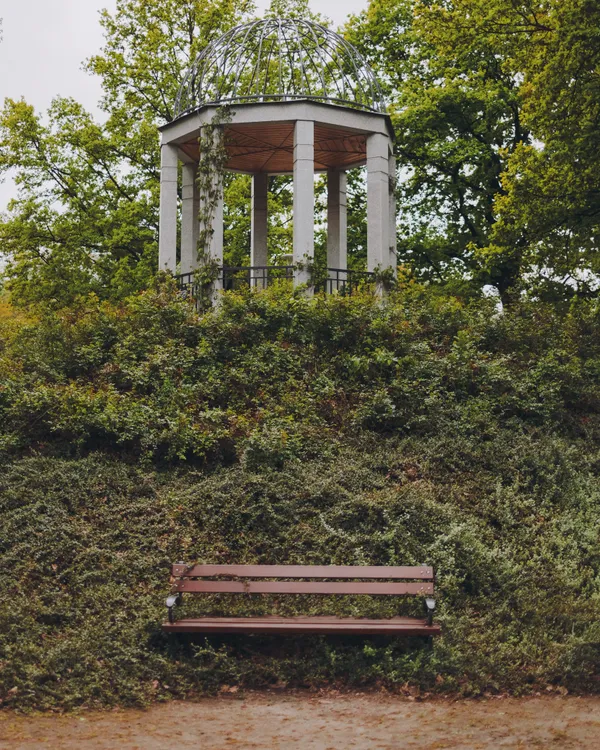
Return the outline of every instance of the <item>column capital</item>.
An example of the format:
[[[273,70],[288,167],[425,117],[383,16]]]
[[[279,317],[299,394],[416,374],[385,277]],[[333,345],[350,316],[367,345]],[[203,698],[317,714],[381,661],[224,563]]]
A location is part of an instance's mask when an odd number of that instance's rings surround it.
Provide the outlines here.
[[[178,168],[179,160],[178,149],[175,145],[169,144],[161,144],[161,169]]]

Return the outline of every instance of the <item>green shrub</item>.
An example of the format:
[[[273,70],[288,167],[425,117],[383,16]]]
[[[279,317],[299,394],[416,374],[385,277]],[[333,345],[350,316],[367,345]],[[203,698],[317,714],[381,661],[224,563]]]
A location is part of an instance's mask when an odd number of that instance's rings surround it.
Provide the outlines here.
[[[226,294],[220,308],[199,317],[168,283],[116,306],[90,299],[71,311],[47,312],[40,320],[6,329],[0,349],[0,450],[12,457],[28,450],[80,456],[91,450],[114,450],[135,460],[217,463],[265,453],[267,463],[300,455],[319,433],[324,444],[365,430],[382,434],[431,435],[452,428],[481,436],[505,426],[517,430],[538,428],[560,434],[597,440],[600,408],[600,340],[596,334],[599,315],[597,303],[581,303],[564,313],[531,302],[500,316],[489,299],[463,305],[410,284],[382,303],[372,296],[316,298],[291,297],[284,289],[257,294]]]
[[[466,305],[410,285],[382,302],[370,297],[290,298],[284,290],[258,294],[227,294],[219,308],[200,317],[166,284],[115,307],[89,299],[74,309],[4,326],[0,344],[0,695],[3,705],[47,708],[140,703],[218,689],[222,685],[414,684],[425,690],[522,692],[549,685],[574,690],[595,690],[600,659],[600,497],[599,422],[600,344],[596,303],[576,303],[564,312],[530,302],[501,315],[487,299]],[[428,650],[419,639],[351,638],[212,638],[194,643],[167,637],[161,631],[170,562],[178,560],[245,563],[432,564],[438,572],[443,636]],[[324,612],[386,616],[420,611],[420,603],[360,598],[222,598],[186,601],[183,613]]]
[[[550,684],[580,690],[593,689],[600,660],[599,623],[600,605],[599,569],[600,487],[589,460],[559,439],[518,437],[509,451],[501,438],[482,448],[475,440],[460,445],[462,463],[450,472],[440,465],[438,440],[391,440],[341,449],[335,458],[289,462],[284,470],[255,473],[235,465],[209,474],[191,470],[156,473],[99,456],[82,459],[24,458],[8,467],[0,481],[2,536],[0,579],[0,696],[5,704],[40,708],[143,703],[149,700],[216,690],[222,683],[256,686],[282,682],[299,685],[384,683],[475,694],[487,691],[525,691]],[[349,564],[434,564],[438,574],[439,615],[445,633],[429,651],[419,639],[353,638],[214,638],[190,644],[161,633],[170,562],[181,559],[211,562]],[[268,599],[225,596],[185,601],[182,613],[328,613],[381,616],[420,612],[420,602],[349,598],[287,597]],[[459,450],[458,438],[447,450],[449,457]]]

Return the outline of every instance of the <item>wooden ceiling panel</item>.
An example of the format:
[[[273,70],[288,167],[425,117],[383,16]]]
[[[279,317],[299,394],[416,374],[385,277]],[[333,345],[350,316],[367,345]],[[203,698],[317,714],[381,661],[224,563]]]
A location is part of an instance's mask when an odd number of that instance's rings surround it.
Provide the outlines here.
[[[269,124],[243,125],[228,125],[225,129],[225,144],[229,158],[225,168],[235,171],[250,172],[291,173],[293,169],[294,123],[277,122]],[[347,168],[363,163],[366,158],[366,137],[344,129],[315,124],[315,170],[323,170],[334,167]],[[181,145],[181,149],[192,159],[198,160],[199,156],[198,144],[196,140],[191,140]]]

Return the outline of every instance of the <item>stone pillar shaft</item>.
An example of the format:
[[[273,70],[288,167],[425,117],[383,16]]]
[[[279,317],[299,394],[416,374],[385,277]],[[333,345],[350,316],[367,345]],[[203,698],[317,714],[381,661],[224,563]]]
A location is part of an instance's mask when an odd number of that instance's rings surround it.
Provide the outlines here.
[[[267,245],[268,227],[267,201],[268,197],[268,173],[256,173],[252,177],[251,220],[251,267],[268,266],[268,249]],[[266,272],[262,270],[255,273],[251,283],[258,287],[263,287],[266,276]]]
[[[331,169],[328,172],[328,207],[327,230],[327,262],[328,268],[347,270],[347,172]]]
[[[197,257],[199,229],[198,225],[199,205],[199,198],[196,180],[197,163],[185,163],[182,168],[182,205],[181,228],[181,260],[180,267],[183,274],[192,272],[197,266]]]
[[[161,150],[160,195],[159,230],[159,270],[168,270],[175,274],[177,262],[177,214],[178,160],[178,152],[176,147],[168,144],[162,144]]]
[[[218,193],[213,210],[212,217],[212,233],[210,238],[209,249],[210,259],[216,262],[219,267],[223,267],[224,231],[224,207],[223,184],[221,180],[217,186]],[[218,280],[215,283],[215,289],[222,289],[222,281]]]
[[[294,137],[294,165],[293,174],[294,184],[293,207],[293,256],[294,264],[301,263],[305,265],[313,260],[314,254],[314,122],[300,120],[295,122]],[[297,285],[309,282],[309,271],[305,268],[295,272],[294,283]]]
[[[396,161],[391,142],[390,144],[389,169],[389,190],[390,200],[389,217],[390,221],[389,238],[390,253],[389,262],[395,273],[397,272],[397,249],[396,208],[396,195],[395,191],[396,185]]]
[[[382,270],[389,267],[390,202],[389,191],[389,138],[381,134],[373,134],[367,137],[367,266],[369,271],[373,271],[378,268]]]

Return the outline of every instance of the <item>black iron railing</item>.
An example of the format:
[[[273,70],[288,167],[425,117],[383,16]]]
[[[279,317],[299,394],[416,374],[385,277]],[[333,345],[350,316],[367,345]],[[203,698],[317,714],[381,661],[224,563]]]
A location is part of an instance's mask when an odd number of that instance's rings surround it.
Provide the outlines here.
[[[216,279],[216,287],[228,291],[246,288],[259,289],[264,289],[279,281],[293,281],[294,275],[294,266],[224,266],[219,269]],[[335,292],[345,295],[351,295],[359,289],[368,288],[376,282],[372,272],[329,268],[325,277],[315,280],[314,291],[330,294]],[[212,285],[205,282],[199,282],[193,271],[175,277],[184,296],[199,302],[210,297]]]
[[[220,269],[220,274],[217,280],[220,282],[220,287],[224,290],[236,290],[242,288],[264,289],[271,285],[277,281],[292,281],[294,274],[294,266],[283,265],[281,266],[225,266]]]
[[[326,278],[320,281],[315,284],[315,291],[321,291],[330,294],[336,292],[346,295],[350,295],[355,292],[360,288],[366,288],[375,282],[374,274],[372,272],[343,269],[328,268]]]
[[[197,300],[203,296],[203,285],[198,282],[193,272],[188,272],[190,273],[180,274],[175,276],[175,280],[177,281],[182,296],[190,299]]]

